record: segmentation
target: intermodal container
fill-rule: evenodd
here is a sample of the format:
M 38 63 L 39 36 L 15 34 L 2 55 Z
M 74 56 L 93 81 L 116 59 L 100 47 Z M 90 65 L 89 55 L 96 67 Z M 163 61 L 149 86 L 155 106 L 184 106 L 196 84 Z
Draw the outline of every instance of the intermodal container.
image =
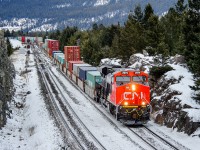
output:
M 48 52 L 50 56 L 52 56 L 52 52 L 58 50 L 59 50 L 59 41 L 57 40 L 48 40 Z
M 63 54 L 62 51 L 52 51 L 52 57 L 54 58 L 56 53 L 60 53 Z
M 59 56 L 63 56 L 63 53 L 54 53 L 54 60 L 55 58 L 58 62 L 59 60 Z
M 59 50 L 59 41 L 57 40 L 49 40 L 48 43 L 48 48 L 54 50 Z
M 39 44 L 39 48 L 43 48 L 43 44 L 45 44 L 43 42 L 39 42 L 38 46 Z
M 96 83 L 100 84 L 102 81 L 101 75 L 99 71 L 88 71 L 86 77 L 86 82 L 88 86 L 94 89 L 96 87 Z
M 68 69 L 72 74 L 73 70 L 73 64 L 81 64 L 85 62 L 82 61 L 69 61 L 68 64 Z
M 86 80 L 86 76 L 88 71 L 95 71 L 98 69 L 95 67 L 80 67 L 79 70 L 79 79 L 83 81 L 85 81 Z
M 48 49 L 48 41 L 53 39 L 45 39 L 44 49 L 47 51 Z
M 80 61 L 81 60 L 80 57 L 80 47 L 78 46 L 65 46 L 64 48 L 65 58 L 66 62 L 71 61 Z
M 64 63 L 64 59 L 65 61 L 64 56 L 65 55 L 59 55 L 58 57 L 58 61 L 61 62 L 59 63 L 63 65 Z
M 79 68 L 82 66 L 92 66 L 90 64 L 84 63 L 82 64 L 73 64 L 73 74 L 77 76 L 78 78 L 79 74 Z
M 64 48 L 65 58 L 66 62 L 71 61 L 73 61 L 73 52 L 74 54 L 73 50 L 73 46 L 64 46 Z
M 81 60 L 80 55 L 80 48 L 81 47 L 78 46 L 74 47 L 74 56 L 73 54 L 74 61 L 80 61 Z
M 22 41 L 22 37 L 19 36 L 18 39 L 20 41 Z
M 22 36 L 22 40 L 21 38 L 22 43 L 25 43 L 25 36 Z
M 43 38 L 41 37 L 36 37 L 36 43 L 39 44 L 41 42 L 43 42 Z

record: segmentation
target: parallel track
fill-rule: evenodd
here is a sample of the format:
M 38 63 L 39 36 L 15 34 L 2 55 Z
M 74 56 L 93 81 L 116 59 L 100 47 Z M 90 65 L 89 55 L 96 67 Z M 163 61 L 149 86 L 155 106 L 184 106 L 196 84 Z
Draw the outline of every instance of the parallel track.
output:
M 141 127 L 140 128 L 138 132 L 137 130 L 130 128 L 128 128 L 130 131 L 136 135 L 151 147 L 156 150 L 159 150 L 160 149 L 157 144 L 156 144 L 150 140 L 147 139 L 149 138 L 145 138 L 145 135 L 141 134 L 143 135 L 140 135 L 141 131 L 142 130 L 145 128 Z M 160 142 L 161 140 L 165 145 L 169 145 L 169 149 L 172 149 L 177 150 L 179 149 L 175 147 L 165 140 L 160 138 Z M 151 133 L 152 136 L 154 133 Z M 157 136 L 156 138 L 158 138 Z M 154 140 L 153 138 L 152 140 Z
M 65 101 L 65 105 L 66 103 L 72 113 L 76 118 L 78 121 L 82 126 L 90 135 L 95 141 L 97 145 L 98 144 L 101 148 L 102 149 L 106 150 L 107 149 L 103 146 L 104 145 L 100 143 L 100 142 L 92 133 L 86 126 L 78 116 L 69 103 L 65 97 L 62 93 L 61 89 L 59 87 L 54 78 L 56 78 L 51 74 L 53 73 L 49 71 L 51 70 L 48 70 L 49 74 L 50 75 L 52 80 L 53 80 L 54 84 L 57 88 L 59 90 L 59 94 L 63 97 L 61 98 Z
M 71 131 L 71 127 L 68 124 L 66 120 L 63 116 L 63 115 L 57 105 L 55 101 L 56 101 L 52 94 L 53 93 L 48 86 L 48 81 L 45 74 L 42 70 L 41 72 L 42 76 L 48 91 L 49 95 L 51 99 L 55 109 L 58 113 L 59 116 L 64 124 L 66 128 L 75 140 L 77 144 L 78 144 L 81 149 L 86 149 L 83 145 L 78 139 L 81 139 L 75 135 L 76 134 Z M 51 77 L 51 83 L 53 80 L 53 84 L 56 86 L 56 90 L 58 90 L 62 98 L 65 102 L 64 106 L 66 103 L 67 105 L 67 106 L 70 110 L 72 112 L 73 116 L 75 116 L 78 121 L 87 132 L 90 136 L 94 139 L 95 143 L 99 145 L 100 149 L 105 150 L 107 149 L 98 141 L 98 140 L 89 130 L 84 124 L 81 120 L 76 114 L 73 109 L 68 102 L 57 84 L 53 76 L 47 67 L 46 72 L 47 73 L 49 74 L 47 75 Z M 87 149 L 97 149 L 97 147 L 91 142 L 86 142 Z M 42 61 L 41 57 L 40 59 L 39 57 L 40 62 Z M 42 66 L 44 70 L 44 66 L 42 64 Z M 63 111 L 65 111 L 64 109 Z
M 52 103 L 55 110 L 57 110 L 54 112 L 56 112 L 58 117 L 56 118 L 60 117 L 59 118 L 60 121 L 58 122 L 62 122 L 62 123 L 67 130 L 70 134 L 79 148 L 83 150 L 86 148 L 82 145 L 82 144 L 78 139 L 76 135 L 71 131 L 70 127 L 69 127 L 67 122 L 63 116 L 63 115 L 57 105 L 55 101 L 56 101 L 52 93 L 53 93 L 51 88 L 50 87 L 50 86 L 44 72 L 43 71 L 44 67 L 42 66 L 40 66 L 39 70 L 40 68 L 40 70 L 43 82 L 45 85 L 46 89 L 48 92 L 49 97 Z M 78 147 L 73 147 L 76 148 Z
M 159 135 L 154 132 L 147 127 L 145 126 L 142 127 L 155 137 L 161 140 L 162 141 L 164 142 L 162 143 L 166 143 L 165 144 L 170 146 L 172 149 L 179 150 L 180 149 L 185 150 L 189 150 L 189 149 L 182 145 L 176 142 L 173 144 L 170 142 L 166 140 Z M 176 145 L 178 146 L 175 146 Z

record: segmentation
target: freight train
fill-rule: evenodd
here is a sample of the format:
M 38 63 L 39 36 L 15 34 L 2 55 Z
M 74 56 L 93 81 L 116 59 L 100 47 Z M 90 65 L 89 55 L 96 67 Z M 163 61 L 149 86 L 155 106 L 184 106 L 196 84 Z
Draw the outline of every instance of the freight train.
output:
M 148 82 L 148 74 L 142 71 L 138 71 L 127 68 L 120 68 L 120 67 L 104 65 L 99 67 L 95 67 L 82 61 L 80 57 L 80 46 L 64 46 L 64 53 L 59 50 L 59 41 L 49 39 L 44 41 L 46 46 L 40 46 L 48 56 L 60 69 L 63 73 L 67 75 L 69 79 L 73 81 L 77 86 L 91 98 L 99 103 L 104 107 L 108 109 L 111 114 L 118 120 L 127 125 L 139 125 L 147 123 L 150 118 L 150 88 Z

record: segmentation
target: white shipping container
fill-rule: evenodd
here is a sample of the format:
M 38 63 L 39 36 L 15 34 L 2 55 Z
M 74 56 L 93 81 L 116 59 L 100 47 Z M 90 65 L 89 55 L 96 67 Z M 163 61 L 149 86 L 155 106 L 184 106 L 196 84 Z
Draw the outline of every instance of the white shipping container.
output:
M 71 73 L 68 69 L 67 71 L 67 75 L 70 79 L 71 77 Z
M 73 73 L 77 76 L 79 76 L 79 68 L 85 66 L 85 67 L 90 66 L 92 65 L 85 63 L 83 64 L 73 64 Z
M 41 42 L 43 42 L 43 38 L 42 37 L 38 37 L 36 38 L 38 43 Z
M 62 64 L 59 64 L 59 67 L 61 71 L 62 69 Z
M 82 80 L 78 79 L 78 85 L 84 92 L 84 84 Z
M 65 66 L 64 68 L 63 66 L 63 70 L 66 75 L 66 71 L 67 71 Z
M 76 84 L 76 80 L 77 78 L 73 73 L 72 75 L 72 79 Z
M 90 88 L 89 86 L 85 84 L 85 90 L 86 94 L 88 94 L 93 100 L 95 97 L 95 93 L 94 89 Z

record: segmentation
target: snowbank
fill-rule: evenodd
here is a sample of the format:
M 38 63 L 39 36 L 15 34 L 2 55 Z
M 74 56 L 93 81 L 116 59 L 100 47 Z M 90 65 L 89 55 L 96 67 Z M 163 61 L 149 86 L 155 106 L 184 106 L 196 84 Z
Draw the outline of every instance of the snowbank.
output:
M 18 47 L 22 48 L 23 47 L 22 43 L 18 40 L 14 39 L 9 39 L 11 44 L 14 49 Z

